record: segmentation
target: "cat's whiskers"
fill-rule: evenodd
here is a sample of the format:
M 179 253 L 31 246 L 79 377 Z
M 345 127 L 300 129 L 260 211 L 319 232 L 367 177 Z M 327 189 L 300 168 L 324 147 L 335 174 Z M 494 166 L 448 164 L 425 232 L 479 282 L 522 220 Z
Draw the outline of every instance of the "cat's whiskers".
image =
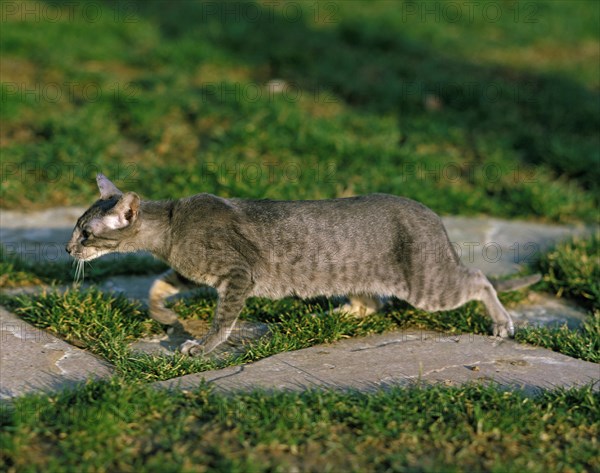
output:
M 75 283 L 78 284 L 82 282 L 83 282 L 85 275 L 85 261 L 81 259 L 76 260 L 75 277 Z
M 72 261 L 72 270 L 74 274 L 74 282 L 76 278 L 77 265 L 78 261 L 79 260 L 74 259 Z

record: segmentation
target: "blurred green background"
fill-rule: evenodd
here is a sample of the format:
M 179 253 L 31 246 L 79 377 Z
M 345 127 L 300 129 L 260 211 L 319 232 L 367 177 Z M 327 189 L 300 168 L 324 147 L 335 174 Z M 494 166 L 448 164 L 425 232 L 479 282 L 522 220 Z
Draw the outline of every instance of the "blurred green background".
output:
M 97 195 L 93 175 L 101 170 L 125 190 L 135 190 L 147 199 L 175 198 L 200 192 L 239 197 L 296 199 L 337 197 L 372 192 L 386 192 L 418 199 L 441 214 L 477 214 L 561 222 L 597 220 L 600 174 L 600 2 L 579 0 L 467 2 L 438 1 L 247 1 L 2 2 L 0 145 L 2 160 L 2 207 L 28 209 L 62 205 L 89 205 Z

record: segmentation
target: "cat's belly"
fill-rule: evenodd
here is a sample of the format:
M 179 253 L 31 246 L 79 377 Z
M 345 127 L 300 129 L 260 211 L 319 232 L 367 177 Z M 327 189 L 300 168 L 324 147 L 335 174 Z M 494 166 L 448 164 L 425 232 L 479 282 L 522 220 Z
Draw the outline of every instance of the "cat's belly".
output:
M 253 296 L 277 299 L 289 296 L 296 296 L 302 298 L 307 298 L 319 296 L 336 296 L 352 294 L 370 294 L 384 296 L 398 295 L 402 296 L 403 290 L 403 284 L 379 274 L 374 274 L 370 271 L 361 271 L 356 268 L 349 270 L 343 266 L 335 268 L 329 268 L 328 270 L 279 272 L 275 271 L 267 277 L 260 277 L 256 279 L 252 293 Z

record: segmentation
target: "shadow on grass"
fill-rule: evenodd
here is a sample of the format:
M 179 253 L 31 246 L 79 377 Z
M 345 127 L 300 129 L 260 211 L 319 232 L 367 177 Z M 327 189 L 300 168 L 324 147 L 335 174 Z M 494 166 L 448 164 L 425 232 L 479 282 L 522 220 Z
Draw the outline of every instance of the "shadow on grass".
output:
M 165 40 L 180 42 L 188 55 L 187 61 L 194 56 L 194 41 L 208 41 L 238 63 L 255 66 L 256 81 L 262 83 L 267 79 L 280 78 L 305 91 L 330 91 L 350 106 L 373 113 L 393 114 L 400 118 L 401 136 L 398 146 L 402 146 L 429 129 L 455 127 L 462 129 L 468 138 L 474 160 L 485 160 L 487 151 L 479 148 L 483 140 L 488 151 L 497 146 L 513 149 L 524 163 L 547 166 L 560 175 L 575 179 L 587 188 L 597 190 L 600 179 L 598 130 L 600 126 L 599 95 L 568 78 L 555 74 L 539 74 L 506 67 L 466 62 L 453 56 L 450 51 L 435 50 L 423 42 L 417 42 L 406 35 L 382 15 L 367 19 L 359 17 L 338 19 L 333 26 L 315 28 L 307 23 L 309 4 L 296 4 L 296 8 L 304 7 L 304 15 L 276 12 L 271 6 L 236 0 L 219 2 L 178 2 L 176 7 L 162 2 L 137 2 L 132 5 L 134 12 L 158 24 Z

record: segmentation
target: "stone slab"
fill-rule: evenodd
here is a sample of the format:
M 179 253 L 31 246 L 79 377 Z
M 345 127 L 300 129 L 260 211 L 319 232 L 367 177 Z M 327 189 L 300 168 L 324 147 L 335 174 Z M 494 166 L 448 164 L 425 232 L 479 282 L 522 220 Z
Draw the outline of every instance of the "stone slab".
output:
M 522 389 L 531 393 L 544 389 L 581 385 L 600 381 L 600 365 L 576 359 L 545 349 L 479 335 L 450 336 L 430 331 L 403 331 L 341 341 L 330 345 L 321 345 L 292 352 L 281 353 L 254 363 L 195 374 L 156 383 L 155 387 L 171 389 L 193 389 L 204 380 L 221 392 L 247 391 L 252 389 L 301 391 L 311 388 L 323 388 L 341 390 L 371 391 L 392 386 L 406 386 L 421 382 L 457 385 L 469 382 L 496 382 L 503 386 Z
M 110 376 L 113 370 L 109 364 L 84 351 L 73 346 L 44 331 L 34 327 L 0 306 L 0 399 L 7 399 L 26 393 L 42 391 L 52 391 L 73 386 L 90 378 L 104 378 Z
M 527 298 L 508 310 L 512 317 L 516 327 L 539 327 L 556 328 L 566 324 L 569 329 L 574 330 L 580 327 L 588 319 L 588 312 L 575 304 L 564 299 L 559 298 L 549 294 L 545 294 L 530 292 Z
M 26 212 L 7 210 L 0 210 L 0 240 L 8 255 L 15 255 L 25 259 L 32 263 L 49 263 L 73 260 L 65 251 L 65 246 L 70 239 L 74 227 L 78 219 L 88 208 L 80 207 L 60 207 L 31 212 Z M 113 254 L 105 257 L 118 261 L 127 255 Z M 138 255 L 150 255 L 146 252 L 137 252 Z
M 538 260 L 542 254 L 558 243 L 576 236 L 584 237 L 598 231 L 598 227 L 589 225 L 558 225 L 535 223 L 523 221 L 512 221 L 489 218 L 478 218 L 455 216 L 442 217 L 448 235 L 463 263 L 467 266 L 480 269 L 487 275 L 501 277 L 516 273 L 525 266 Z
M 69 255 L 64 250 L 66 244 L 69 240 L 74 227 L 78 219 L 86 209 L 82 207 L 61 207 L 32 212 L 24 212 L 13 210 L 0 210 L 0 240 L 9 254 L 16 254 L 33 262 L 49 262 L 70 259 Z

